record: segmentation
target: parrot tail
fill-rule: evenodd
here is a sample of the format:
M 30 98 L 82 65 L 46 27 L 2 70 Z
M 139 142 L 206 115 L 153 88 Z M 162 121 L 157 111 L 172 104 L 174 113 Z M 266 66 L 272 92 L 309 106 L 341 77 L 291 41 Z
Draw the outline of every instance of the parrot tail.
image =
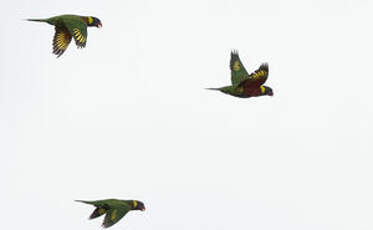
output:
M 88 204 L 93 204 L 93 203 L 89 201 L 80 200 L 76 200 L 74 201 Z
M 47 22 L 48 24 L 48 19 L 25 19 L 28 21 L 41 22 Z

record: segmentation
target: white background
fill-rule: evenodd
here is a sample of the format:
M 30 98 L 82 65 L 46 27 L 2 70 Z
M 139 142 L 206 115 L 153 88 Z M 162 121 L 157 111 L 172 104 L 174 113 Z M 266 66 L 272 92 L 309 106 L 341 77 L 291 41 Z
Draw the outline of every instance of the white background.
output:
M 111 229 L 146 230 L 177 230 L 318 229 L 373 229 L 372 140 L 373 116 L 371 87 L 373 72 L 371 67 L 373 48 L 372 17 L 373 3 L 367 0 L 311 1 L 233 0 L 84 1 L 67 0 L 57 1 L 5 1 L 1 6 L 0 67 L 0 131 L 1 229 L 93 229 L 100 229 L 101 220 L 87 220 L 94 207 L 72 201 L 77 198 L 90 200 L 110 198 L 143 200 L 147 208 L 146 212 L 131 212 Z M 267 85 L 274 89 L 274 97 L 242 99 L 203 89 L 230 84 L 229 54 L 232 49 L 238 49 L 242 61 L 250 73 L 263 62 L 269 62 L 270 73 Z M 46 24 L 24 21 L 25 18 L 42 18 L 66 13 L 97 16 L 103 23 L 103 29 L 89 28 L 87 49 L 77 49 L 73 42 L 61 58 L 56 59 L 52 52 L 53 27 Z

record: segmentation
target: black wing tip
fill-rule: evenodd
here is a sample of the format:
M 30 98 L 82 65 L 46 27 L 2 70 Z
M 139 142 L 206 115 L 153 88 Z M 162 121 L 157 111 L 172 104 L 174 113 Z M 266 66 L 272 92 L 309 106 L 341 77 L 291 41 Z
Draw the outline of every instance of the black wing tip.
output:
M 112 226 L 114 224 L 108 223 L 103 223 L 102 226 L 104 228 L 108 228 Z
M 95 213 L 92 213 L 88 218 L 88 220 L 91 220 L 96 218 L 97 216 L 92 215 Z
M 235 49 L 234 49 L 232 50 L 231 51 L 231 57 L 235 56 L 239 56 L 239 51 Z
M 61 56 L 64 52 L 65 51 L 57 50 L 52 53 L 56 55 L 56 58 L 62 57 Z M 82 202 L 84 201 L 80 201 L 78 202 Z
M 86 47 L 86 43 L 76 42 L 76 45 L 78 49 L 82 49 Z
M 100 209 L 98 206 L 92 213 L 89 217 L 88 219 L 91 220 L 100 216 L 104 214 L 105 213 L 100 213 Z
M 59 49 L 57 46 L 53 45 L 53 52 L 51 52 L 57 56 L 56 58 L 59 58 L 65 51 L 66 50 Z
M 264 62 L 266 63 L 262 63 L 259 68 L 259 70 L 263 70 L 267 72 L 268 72 L 269 68 L 268 63 Z

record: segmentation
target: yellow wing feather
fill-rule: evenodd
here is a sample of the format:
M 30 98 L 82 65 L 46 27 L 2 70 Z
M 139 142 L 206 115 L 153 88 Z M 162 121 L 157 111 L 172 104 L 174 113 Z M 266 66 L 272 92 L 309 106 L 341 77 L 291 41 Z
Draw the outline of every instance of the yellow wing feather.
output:
M 57 28 L 56 26 L 55 31 L 55 33 L 53 41 L 53 53 L 57 55 L 58 57 L 62 55 L 64 53 L 71 41 L 71 36 L 67 30 L 62 28 Z
M 86 43 L 86 38 L 78 28 L 74 28 L 73 31 L 73 35 L 76 41 L 78 46 L 80 47 L 84 47 Z

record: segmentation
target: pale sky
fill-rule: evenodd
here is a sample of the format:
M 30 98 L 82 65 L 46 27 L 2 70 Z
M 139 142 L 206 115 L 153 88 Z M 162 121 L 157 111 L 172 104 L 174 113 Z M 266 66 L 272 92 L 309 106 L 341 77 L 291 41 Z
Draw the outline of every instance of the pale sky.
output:
M 1 229 L 11 230 L 32 229 L 44 230 L 101 229 L 102 219 L 87 221 L 93 207 L 72 201 L 76 199 L 94 200 L 107 198 L 136 199 L 145 202 L 146 212 L 131 212 L 110 229 L 143 230 L 300 230 L 358 230 L 373 229 L 373 167 L 372 144 L 373 114 L 372 101 L 373 2 L 366 0 L 320 1 L 231 0 L 85 1 L 66 0 L 62 1 L 5 1 L 0 9 L 2 17 L 2 35 L 0 39 L 0 172 L 2 205 L 0 211 L 2 219 Z M 266 84 L 274 89 L 274 97 L 242 99 L 203 89 L 228 85 L 230 81 L 229 59 L 231 49 L 238 49 L 242 61 L 250 73 L 263 62 L 269 62 L 270 74 Z M 102 19 L 103 29 L 89 28 L 87 49 L 78 49 L 73 42 L 63 56 L 58 59 L 52 54 L 53 27 L 47 24 L 26 22 L 24 18 L 44 18 L 61 14 L 91 15 Z

